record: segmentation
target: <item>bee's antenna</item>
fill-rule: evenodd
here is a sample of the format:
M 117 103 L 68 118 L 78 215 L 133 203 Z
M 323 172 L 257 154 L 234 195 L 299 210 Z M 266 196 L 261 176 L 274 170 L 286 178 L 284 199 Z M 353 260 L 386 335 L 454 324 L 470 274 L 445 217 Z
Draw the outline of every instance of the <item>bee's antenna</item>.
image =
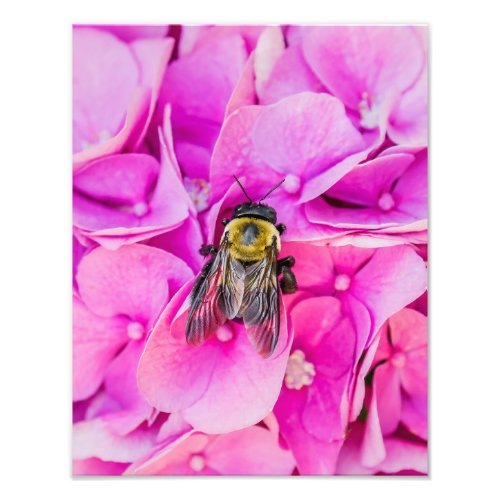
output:
M 269 191 L 265 194 L 265 196 L 258 202 L 260 203 L 276 189 L 286 180 L 284 179 L 281 181 L 276 185 Z
M 233 176 L 236 181 L 247 198 L 252 204 L 253 202 L 249 196 L 248 195 L 243 186 L 239 180 L 234 174 Z

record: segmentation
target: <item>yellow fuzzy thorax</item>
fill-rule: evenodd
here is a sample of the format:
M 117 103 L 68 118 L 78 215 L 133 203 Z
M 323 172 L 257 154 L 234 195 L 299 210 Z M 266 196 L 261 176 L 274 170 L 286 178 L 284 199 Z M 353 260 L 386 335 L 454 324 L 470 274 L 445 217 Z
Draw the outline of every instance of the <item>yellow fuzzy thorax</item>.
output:
M 231 220 L 227 225 L 224 234 L 229 233 L 230 250 L 231 256 L 235 259 L 246 262 L 262 260 L 266 254 L 266 248 L 272 244 L 273 236 L 276 236 L 277 242 L 277 251 L 280 252 L 280 236 L 278 231 L 272 223 L 264 220 L 247 217 L 244 217 Z M 245 244 L 243 230 L 248 224 L 252 224 L 257 227 L 258 233 L 254 241 L 250 244 Z

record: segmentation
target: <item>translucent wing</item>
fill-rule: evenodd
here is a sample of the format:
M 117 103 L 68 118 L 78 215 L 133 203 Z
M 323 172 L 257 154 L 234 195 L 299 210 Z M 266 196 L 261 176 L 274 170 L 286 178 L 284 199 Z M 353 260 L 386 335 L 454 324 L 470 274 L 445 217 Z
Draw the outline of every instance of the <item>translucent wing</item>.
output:
M 191 306 L 186 325 L 186 339 L 189 345 L 198 345 L 209 337 L 228 319 L 232 319 L 239 310 L 243 299 L 245 271 L 243 265 L 232 258 L 229 251 L 230 244 L 227 234 L 222 242 L 219 250 L 213 259 L 205 266 L 195 282 L 191 295 Z
M 276 241 L 266 250 L 266 256 L 263 260 L 256 263 L 246 269 L 245 287 L 241 309 L 242 315 L 250 340 L 259 354 L 265 357 L 270 356 L 274 350 L 278 341 L 280 312 L 279 307 L 279 289 L 277 281 L 277 254 Z

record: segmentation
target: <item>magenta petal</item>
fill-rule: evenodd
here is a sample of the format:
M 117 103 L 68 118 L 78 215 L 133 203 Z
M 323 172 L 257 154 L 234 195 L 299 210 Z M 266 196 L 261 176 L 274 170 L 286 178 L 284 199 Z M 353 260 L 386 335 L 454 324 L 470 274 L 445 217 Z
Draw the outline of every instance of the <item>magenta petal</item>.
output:
M 327 95 L 305 92 L 284 99 L 275 104 L 265 107 L 257 118 L 253 131 L 253 141 L 257 154 L 278 172 L 297 175 L 305 181 L 309 178 L 319 174 L 347 156 L 363 149 L 364 143 L 359 134 L 346 117 L 344 107 L 338 99 Z
M 374 381 L 372 396 L 371 398 L 365 430 L 361 444 L 360 451 L 360 460 L 363 466 L 368 467 L 375 467 L 385 458 L 386 452 L 384 444 L 384 440 L 380 424 L 376 394 L 377 388 L 377 382 Z
M 112 462 L 106 462 L 96 458 L 90 458 L 86 459 L 73 461 L 72 470 L 72 476 L 121 476 L 127 467 L 127 464 Z
M 239 35 L 233 35 L 209 43 L 170 64 L 166 72 L 161 91 L 160 104 L 171 103 L 174 128 L 180 127 L 187 118 L 194 117 L 211 122 L 222 123 L 224 116 L 225 108 L 234 87 L 242 71 L 247 56 L 243 40 Z
M 290 475 L 296 464 L 291 453 L 279 447 L 277 437 L 267 430 L 261 427 L 255 426 L 219 436 L 208 445 L 205 451 L 209 467 L 224 475 Z
M 281 432 L 286 442 L 289 446 L 295 458 L 299 472 L 303 475 L 329 475 L 334 474 L 338 454 L 342 445 L 343 440 L 334 441 L 330 443 L 318 440 L 305 431 L 301 421 L 301 413 L 305 403 L 306 391 L 293 391 L 283 388 L 274 409 L 274 412 L 279 422 Z
M 192 272 L 185 263 L 176 257 L 161 250 L 143 245 L 132 245 L 122 247 L 114 252 L 101 248 L 97 248 L 84 257 L 80 263 L 77 279 L 81 296 L 85 303 L 96 313 L 106 317 L 126 315 L 133 321 L 140 322 L 146 330 L 157 317 L 169 296 L 169 288 L 173 294 L 192 276 Z
M 374 378 L 375 396 L 377 404 L 377 410 L 382 431 L 384 435 L 389 435 L 395 432 L 398 426 L 401 416 L 401 408 L 402 408 L 399 370 L 394 367 L 390 362 L 378 366 L 375 371 Z
M 325 88 L 317 78 L 307 64 L 303 57 L 300 47 L 296 46 L 289 46 L 277 60 L 270 74 L 261 91 L 260 100 L 260 104 L 271 104 L 291 95 L 306 91 L 315 92 L 324 92 Z
M 115 317 L 105 318 L 96 315 L 78 298 L 74 296 L 73 301 L 73 400 L 78 401 L 88 398 L 97 390 L 103 379 L 106 368 L 117 352 L 128 340 L 126 329 L 129 322 L 126 318 Z
M 132 138 L 133 143 L 129 138 L 129 148 L 135 150 L 141 143 L 146 133 L 149 124 L 153 116 L 166 68 L 174 47 L 174 38 L 154 38 L 152 39 L 140 39 L 136 40 L 130 44 L 130 48 L 134 55 L 139 65 L 140 71 L 140 75 L 139 85 L 146 87 L 151 90 L 151 94 L 149 108 L 148 112 L 139 134 Z
M 156 180 L 160 167 L 155 158 L 149 155 L 137 154 L 129 154 L 127 155 L 113 155 L 96 160 L 88 164 L 84 170 L 74 176 L 73 185 L 74 189 L 79 195 L 99 201 L 133 206 L 135 203 L 147 201 L 147 197 Z M 75 224 L 82 225 L 80 219 L 85 215 L 75 211 Z M 98 229 L 105 226 L 101 224 L 96 227 L 91 225 L 88 229 Z
M 307 360 L 314 365 L 316 373 L 312 384 L 307 387 L 307 398 L 302 414 L 302 423 L 306 431 L 319 440 L 330 442 L 344 437 L 347 420 L 347 388 L 354 365 L 354 349 L 356 341 L 354 329 L 350 321 L 342 314 L 340 301 L 331 296 L 304 300 L 293 309 L 292 314 L 296 337 L 293 347 L 304 351 Z M 286 398 L 287 390 L 281 395 Z
M 255 89 L 255 73 L 254 69 L 255 59 L 255 55 L 253 52 L 246 62 L 239 79 L 236 84 L 231 94 L 231 96 L 227 104 L 225 114 L 226 118 L 232 113 L 241 107 L 256 104 L 257 102 L 257 97 Z
M 169 25 L 125 25 L 116 24 L 112 25 L 96 25 L 91 27 L 108 31 L 125 42 L 129 42 L 136 39 L 149 38 L 162 38 L 166 36 L 169 28 Z
M 99 419 L 94 420 L 83 421 L 73 425 L 73 440 L 72 444 L 73 454 L 73 458 L 78 460 L 95 457 L 105 461 L 122 462 L 132 462 L 150 450 L 154 444 L 155 436 L 153 432 L 142 429 L 138 429 L 125 436 L 116 435 L 110 431 L 105 422 Z
M 105 378 L 105 384 L 106 392 L 125 410 L 131 410 L 143 415 L 143 421 L 151 414 L 151 409 L 140 392 L 137 385 L 136 374 L 138 362 L 144 348 L 145 341 L 131 341 L 125 348 L 110 364 L 107 370 Z
M 388 134 L 391 139 L 398 144 L 417 146 L 422 146 L 428 144 L 428 73 L 426 68 L 418 80 L 412 88 L 402 95 L 394 110 L 390 115 L 388 127 Z
M 427 283 L 427 270 L 424 262 L 412 248 L 404 246 L 396 246 L 394 247 L 382 248 L 376 251 L 369 263 L 358 272 L 349 292 L 353 294 L 367 306 L 373 315 L 372 335 L 376 332 L 387 318 L 414 300 L 425 291 Z
M 215 337 L 196 347 L 189 346 L 185 340 L 185 323 L 187 315 L 186 299 L 192 286 L 190 281 L 171 301 L 158 321 L 139 364 L 138 375 L 139 387 L 152 406 L 167 412 L 182 410 L 184 418 L 195 428 L 211 434 L 231 431 L 256 423 L 269 413 L 279 393 L 291 343 L 291 336 L 287 329 L 286 317 L 282 316 L 280 337 L 275 352 L 271 358 L 263 359 L 255 351 L 248 339 L 243 327 L 231 322 L 221 328 L 227 328 L 234 338 L 224 342 Z
M 427 446 L 423 444 L 411 442 L 396 438 L 386 438 L 385 443 L 387 454 L 386 458 L 378 467 L 379 470 L 387 474 L 393 474 L 399 471 L 415 471 L 420 473 L 427 474 L 428 468 L 428 457 Z
M 200 270 L 203 259 L 199 252 L 199 249 L 203 243 L 203 239 L 199 223 L 195 217 L 189 216 L 179 227 L 168 232 L 155 237 L 148 241 L 149 245 L 162 249 L 182 259 L 196 273 Z
M 403 26 L 320 26 L 307 28 L 307 33 L 302 39 L 305 58 L 325 86 L 351 108 L 356 110 L 364 92 L 371 96 L 383 96 L 393 88 L 403 91 L 411 87 L 421 73 L 425 60 L 425 54 L 419 38 L 411 27 Z
M 130 100 L 139 79 L 139 69 L 127 45 L 108 33 L 90 28 L 76 28 L 73 33 L 73 53 L 74 97 L 73 108 L 74 152 L 78 152 L 85 148 L 87 144 L 91 144 L 110 138 L 116 134 L 122 126 Z

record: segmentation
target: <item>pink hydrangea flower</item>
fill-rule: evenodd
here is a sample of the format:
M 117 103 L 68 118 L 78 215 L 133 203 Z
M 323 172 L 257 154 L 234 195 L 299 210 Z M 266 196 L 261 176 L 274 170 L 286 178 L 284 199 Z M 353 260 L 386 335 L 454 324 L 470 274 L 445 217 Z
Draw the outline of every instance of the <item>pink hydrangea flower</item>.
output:
M 335 469 L 336 458 L 344 439 L 348 418 L 348 388 L 355 360 L 356 336 L 352 322 L 342 311 L 342 303 L 334 297 L 319 297 L 302 300 L 291 312 L 295 333 L 291 354 L 288 361 L 282 389 L 274 410 L 279 423 L 279 429 L 294 454 L 299 470 L 303 474 L 332 474 Z
M 189 303 L 188 297 L 194 281 L 190 281 L 172 299 L 159 319 L 147 344 L 138 366 L 138 384 L 145 398 L 154 407 L 163 412 L 180 412 L 185 420 L 196 429 L 210 434 L 225 433 L 253 425 L 263 419 L 272 409 L 280 390 L 291 344 L 292 335 L 282 304 L 279 340 L 274 353 L 270 358 L 264 359 L 255 350 L 248 339 L 244 326 L 234 321 L 228 322 L 221 326 L 213 337 L 201 345 L 194 347 L 186 344 L 185 329 Z
M 88 161 L 125 150 L 135 151 L 141 143 L 154 111 L 162 78 L 173 48 L 173 39 L 165 38 L 139 39 L 126 44 L 110 33 L 99 29 L 75 27 L 73 33 L 73 163 L 76 170 L 81 169 Z
M 172 123 L 175 142 L 175 150 L 183 172 L 188 178 L 208 181 L 210 158 L 213 146 L 217 138 L 225 113 L 225 109 L 234 87 L 243 69 L 247 56 L 245 45 L 242 37 L 236 33 L 209 40 L 173 62 L 168 66 L 162 85 L 159 100 L 159 109 L 162 110 L 165 104 L 170 103 L 172 110 Z
M 373 362 L 376 367 L 373 379 L 373 404 L 376 404 L 379 423 L 383 435 L 389 435 L 395 432 L 400 422 L 413 434 L 425 440 L 427 439 L 427 318 L 422 314 L 414 310 L 406 308 L 391 317 L 380 333 L 381 339 Z
M 125 474 L 142 475 L 290 475 L 296 465 L 290 452 L 281 448 L 275 435 L 263 427 L 253 426 L 241 430 L 220 435 L 208 435 L 198 432 L 193 433 L 160 449 L 151 457 L 144 461 L 139 461 L 128 468 Z
M 164 251 L 143 245 L 135 244 L 112 251 L 99 247 L 83 257 L 79 264 L 76 278 L 79 294 L 74 296 L 73 377 L 73 397 L 75 401 L 83 400 L 94 394 L 103 382 L 106 396 L 98 402 L 93 416 L 110 413 L 115 417 L 116 428 L 126 432 L 152 415 L 152 410 L 138 390 L 135 375 L 135 370 L 149 332 L 171 296 L 177 292 L 183 284 L 192 278 L 193 273 L 182 260 Z
M 325 247 L 302 243 L 285 243 L 282 250 L 283 254 L 295 255 L 296 263 L 293 269 L 299 285 L 299 290 L 315 296 L 334 296 L 342 302 L 343 309 L 351 316 L 356 332 L 356 341 L 355 358 L 358 359 L 385 321 L 393 314 L 417 298 L 425 291 L 427 282 L 427 270 L 424 262 L 410 246 L 402 245 L 380 248 L 362 248 L 349 245 L 341 247 Z
M 115 249 L 124 244 L 140 241 L 180 227 L 185 221 L 191 228 L 191 232 L 200 231 L 194 221 L 187 221 L 188 217 L 196 212 L 183 186 L 178 166 L 173 151 L 172 141 L 169 125 L 169 110 L 166 109 L 164 126 L 160 133 L 161 164 L 153 156 L 136 153 L 113 155 L 92 161 L 83 169 L 74 176 L 73 183 L 74 192 L 73 215 L 76 236 L 86 245 L 93 241 L 111 249 Z M 200 240 L 201 236 L 194 236 Z
M 427 154 L 425 150 L 415 155 L 407 152 L 397 152 L 391 155 L 388 150 L 378 157 L 359 165 L 340 180 L 321 197 L 308 203 L 305 210 L 308 218 L 313 222 L 329 225 L 335 228 L 354 229 L 366 232 L 370 230 L 380 233 L 391 227 L 391 234 L 410 232 L 427 230 Z
M 317 236 L 318 232 L 304 214 L 304 203 L 319 196 L 352 169 L 363 156 L 364 141 L 345 115 L 344 107 L 338 99 L 324 94 L 302 93 L 290 97 L 268 106 L 245 106 L 238 109 L 228 117 L 224 124 L 213 155 L 210 174 L 214 200 L 220 201 L 234 181 L 233 175 L 239 176 L 250 196 L 258 201 L 272 186 L 285 179 L 283 186 L 272 193 L 266 201 L 277 209 L 280 219 L 289 227 L 284 237 L 290 239 L 305 239 Z
M 334 95 L 341 99 L 361 128 L 367 131 L 379 129 L 383 136 L 386 131 L 393 141 L 410 145 L 426 146 L 427 140 L 427 57 L 424 30 L 406 26 L 342 26 L 328 27 L 317 26 L 300 28 L 300 42 L 305 59 L 322 84 Z
M 382 474 L 395 475 L 427 475 L 428 465 L 427 447 L 424 443 L 410 439 L 405 436 L 393 436 L 387 437 L 382 440 L 385 451 L 385 456 L 374 463 L 370 453 L 366 456 L 367 447 L 363 448 L 364 426 L 357 422 L 351 430 L 339 454 L 336 470 L 336 475 L 378 475 Z

